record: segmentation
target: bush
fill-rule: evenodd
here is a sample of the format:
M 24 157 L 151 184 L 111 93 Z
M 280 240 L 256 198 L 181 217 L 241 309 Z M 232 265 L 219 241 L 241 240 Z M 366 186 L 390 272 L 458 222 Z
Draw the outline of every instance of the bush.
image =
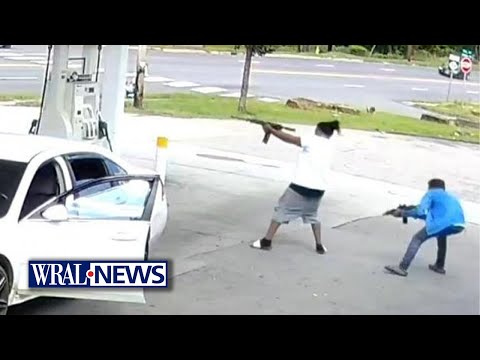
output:
M 350 48 L 350 52 L 352 55 L 361 56 L 368 56 L 370 52 L 364 47 L 360 45 L 351 45 Z
M 336 46 L 335 48 L 335 52 L 345 53 L 350 54 L 350 47 L 342 46 Z
M 284 52 L 297 52 L 298 48 L 298 46 L 296 45 L 282 45 L 278 47 L 277 51 Z
M 428 51 L 424 50 L 418 50 L 414 52 L 414 54 L 413 59 L 423 61 L 431 59 L 433 56 Z
M 452 54 L 452 49 L 447 46 L 444 46 L 440 45 L 434 50 L 433 54 L 436 56 L 441 57 L 445 57 L 450 55 L 451 52 Z M 454 50 L 453 52 L 455 52 Z
M 320 53 L 324 53 L 328 52 L 328 45 L 319 45 L 319 47 Z
M 387 54 L 386 57 L 388 59 L 403 59 L 406 57 L 402 54 L 398 53 L 389 53 L 391 54 Z

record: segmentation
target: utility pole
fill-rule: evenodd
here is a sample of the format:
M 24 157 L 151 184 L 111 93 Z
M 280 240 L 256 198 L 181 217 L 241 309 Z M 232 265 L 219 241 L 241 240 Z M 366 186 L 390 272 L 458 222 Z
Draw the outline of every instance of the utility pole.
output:
M 135 88 L 134 97 L 134 108 L 143 108 L 144 92 L 145 87 L 144 84 L 145 76 L 147 65 L 146 61 L 147 49 L 147 45 L 138 45 L 137 61 L 136 70 Z

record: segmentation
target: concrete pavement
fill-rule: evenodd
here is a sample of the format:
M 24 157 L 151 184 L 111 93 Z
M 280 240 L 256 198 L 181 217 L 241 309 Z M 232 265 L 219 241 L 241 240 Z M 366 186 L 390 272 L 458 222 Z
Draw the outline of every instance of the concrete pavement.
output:
M 152 251 L 154 257 L 174 259 L 175 268 L 174 289 L 169 292 L 149 291 L 146 305 L 44 299 L 13 308 L 10 314 L 479 314 L 479 226 L 472 223 L 480 224 L 478 147 L 446 142 L 351 131 L 336 139 L 338 149 L 333 185 L 322 205 L 321 212 L 324 228 L 324 240 L 329 250 L 326 256 L 313 253 L 313 238 L 308 228 L 297 223 L 281 228 L 272 252 L 255 252 L 247 243 L 263 235 L 276 201 L 288 182 L 295 155 L 291 147 L 272 140 L 268 146 L 261 144 L 261 128 L 240 122 L 199 119 L 177 119 L 126 115 L 118 131 L 119 149 L 130 161 L 152 167 L 155 136 L 168 136 L 172 141 L 167 183 L 171 214 L 163 242 Z M 410 237 L 421 223 L 415 222 L 404 225 L 396 219 L 377 217 L 381 212 L 400 203 L 416 202 L 425 190 L 425 181 L 434 176 L 444 176 L 450 189 L 462 196 L 470 224 L 467 232 L 449 242 L 447 276 L 440 276 L 426 269 L 435 256 L 435 241 L 425 244 L 406 279 L 383 274 L 383 265 L 397 262 L 403 253 Z M 0 107 L 1 131 L 25 132 L 37 111 L 31 108 Z M 312 131 L 307 127 L 297 127 L 300 134 Z M 225 160 L 219 160 L 215 155 L 222 155 Z
M 292 97 L 305 97 L 324 101 L 345 103 L 363 108 L 374 105 L 377 109 L 417 117 L 423 112 L 403 104 L 403 102 L 412 100 L 425 101 L 445 101 L 448 90 L 448 79 L 438 75 L 436 69 L 377 63 L 349 63 L 327 60 L 316 60 L 264 57 L 256 57 L 253 64 L 250 93 L 260 98 L 275 99 L 282 101 Z M 147 79 L 147 91 L 154 92 L 194 91 L 229 96 L 238 96 L 243 68 L 243 56 L 167 53 L 156 51 L 150 51 L 148 56 L 149 72 Z M 0 80 L 0 93 L 13 92 L 29 92 L 40 93 L 43 68 L 42 61 L 37 59 L 46 48 L 29 46 L 0 52 Z M 465 84 L 461 81 L 455 80 L 452 85 L 451 100 L 480 101 L 480 78 L 478 73 L 472 75 L 472 80 Z M 132 48 L 129 63 L 130 72 L 135 71 L 135 52 Z M 80 47 L 74 47 L 74 55 L 80 55 Z M 28 80 L 35 76 L 38 80 Z

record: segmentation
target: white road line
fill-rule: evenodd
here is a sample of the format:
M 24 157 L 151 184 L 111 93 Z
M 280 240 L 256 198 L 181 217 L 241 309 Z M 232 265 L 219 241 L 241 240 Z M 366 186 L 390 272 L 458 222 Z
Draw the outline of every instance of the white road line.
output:
M 480 94 L 480 92 L 478 91 L 467 91 L 468 94 L 474 94 L 475 95 Z
M 7 57 L 3 57 L 7 60 L 20 61 L 38 61 L 45 60 L 45 57 L 33 56 L 9 56 Z
M 38 77 L 17 77 L 13 76 L 9 77 L 5 77 L 1 76 L 0 79 L 0 81 L 7 81 L 24 80 L 38 80 Z
M 1 63 L 0 66 L 0 68 L 39 68 L 42 66 L 36 64 L 28 63 L 22 64 L 24 63 L 11 63 L 5 64 L 7 63 Z
M 320 67 L 329 68 L 333 68 L 336 66 L 332 64 L 316 64 L 315 66 Z
M 191 90 L 193 91 L 205 94 L 209 94 L 223 92 L 228 90 L 223 88 L 217 87 L 198 87 Z
M 262 97 L 264 98 L 259 98 L 258 100 L 263 102 L 270 103 L 276 103 L 281 101 L 278 99 L 270 98 L 266 97 Z
M 252 60 L 251 63 L 254 64 L 260 64 L 260 61 L 254 60 Z M 237 61 L 240 63 L 245 63 L 245 60 L 243 59 Z
M 145 82 L 152 83 L 170 82 L 174 82 L 174 80 L 173 79 L 157 76 L 146 76 L 145 78 Z
M 378 80 L 395 81 L 408 81 L 413 82 L 430 83 L 447 84 L 450 82 L 447 80 L 423 78 L 405 77 L 367 74 L 365 75 L 347 73 L 329 72 L 297 71 L 286 70 L 282 70 L 252 69 L 251 73 L 264 74 L 280 75 L 297 76 L 305 76 L 328 77 L 340 78 L 361 79 L 366 79 L 370 80 L 374 79 Z M 468 83 L 468 82 L 464 85 L 479 87 L 480 83 Z M 462 82 L 453 82 L 453 84 L 459 85 L 463 86 Z
M 364 85 L 354 84 L 345 84 L 342 86 L 349 88 L 362 88 L 366 87 Z
M 47 65 L 47 61 L 33 61 L 29 64 L 18 64 L 16 65 L 21 65 L 25 67 L 32 67 L 45 66 Z M 82 64 L 78 64 L 70 64 L 69 67 L 71 69 L 78 69 L 82 68 Z M 52 62 L 50 62 L 50 67 L 52 64 Z
M 428 91 L 428 88 L 420 88 L 414 87 L 410 89 L 413 91 Z
M 181 53 L 200 54 L 205 54 L 205 52 L 204 50 L 192 49 L 184 49 L 168 48 L 164 48 L 160 51 L 167 53 Z
M 178 88 L 196 87 L 200 85 L 192 82 L 184 81 L 176 81 L 174 82 L 166 83 L 167 86 Z
M 379 70 L 387 72 L 395 72 L 396 70 L 397 69 L 389 68 L 382 68 Z
M 233 92 L 235 93 L 230 93 L 219 95 L 222 97 L 235 98 L 239 98 L 240 96 L 240 92 Z M 246 96 L 250 98 L 253 97 L 255 96 L 253 94 L 249 94 Z
M 4 52 L 0 52 L 0 57 L 4 58 L 5 57 L 11 57 L 18 56 L 22 56 L 22 54 L 20 53 Z
M 24 55 L 29 56 L 41 56 L 45 58 L 46 58 L 48 54 L 46 52 L 44 53 L 23 53 Z
M 38 61 L 32 61 L 33 64 L 46 65 L 47 65 L 47 60 L 42 60 Z M 52 65 L 52 63 L 54 62 L 50 61 L 50 65 Z

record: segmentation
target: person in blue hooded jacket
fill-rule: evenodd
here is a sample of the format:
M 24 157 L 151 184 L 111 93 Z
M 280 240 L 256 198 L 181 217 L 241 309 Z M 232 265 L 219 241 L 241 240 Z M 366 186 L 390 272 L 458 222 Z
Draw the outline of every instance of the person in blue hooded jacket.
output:
M 412 239 L 402 260 L 398 266 L 386 266 L 385 269 L 394 274 L 402 276 L 407 276 L 409 267 L 421 246 L 425 241 L 433 238 L 437 238 L 438 249 L 436 263 L 429 265 L 429 269 L 437 273 L 446 274 L 445 265 L 447 245 L 447 237 L 458 234 L 464 231 L 465 227 L 465 219 L 463 210 L 460 201 L 453 195 L 445 190 L 446 189 L 445 182 L 440 179 L 433 179 L 428 182 L 428 190 L 422 199 L 420 204 L 411 210 L 395 210 L 392 216 L 399 217 L 420 219 L 425 221 L 425 225 Z

